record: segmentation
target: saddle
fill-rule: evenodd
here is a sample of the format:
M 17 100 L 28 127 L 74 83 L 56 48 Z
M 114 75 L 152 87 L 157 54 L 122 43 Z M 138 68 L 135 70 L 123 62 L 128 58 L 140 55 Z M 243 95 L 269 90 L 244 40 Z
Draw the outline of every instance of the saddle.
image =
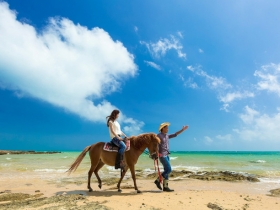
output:
M 104 145 L 103 150 L 111 152 L 118 152 L 119 148 L 119 147 L 114 144 L 114 143 L 110 141 L 111 142 L 106 142 Z M 126 145 L 126 150 L 124 151 L 129 151 L 130 149 L 130 140 L 124 140 L 124 142 Z

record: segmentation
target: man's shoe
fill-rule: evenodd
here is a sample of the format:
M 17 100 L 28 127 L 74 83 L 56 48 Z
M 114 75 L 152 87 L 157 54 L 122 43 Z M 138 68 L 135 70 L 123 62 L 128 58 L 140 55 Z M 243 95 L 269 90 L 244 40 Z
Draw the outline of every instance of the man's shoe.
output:
M 162 190 L 161 184 L 160 183 L 159 178 L 154 181 L 154 182 L 156 185 L 158 189 Z
M 165 187 L 164 186 L 163 191 L 168 192 L 173 192 L 175 190 L 168 188 L 170 187 Z
M 174 190 L 169 188 L 168 185 L 168 180 L 164 179 L 163 182 L 163 191 L 168 192 L 173 192 Z

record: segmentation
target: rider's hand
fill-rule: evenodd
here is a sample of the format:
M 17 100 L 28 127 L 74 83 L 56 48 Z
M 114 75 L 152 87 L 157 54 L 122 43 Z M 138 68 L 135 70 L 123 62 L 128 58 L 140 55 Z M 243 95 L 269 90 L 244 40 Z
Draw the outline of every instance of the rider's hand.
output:
M 188 125 L 184 126 L 183 126 L 182 130 L 184 131 L 184 130 L 188 129 Z

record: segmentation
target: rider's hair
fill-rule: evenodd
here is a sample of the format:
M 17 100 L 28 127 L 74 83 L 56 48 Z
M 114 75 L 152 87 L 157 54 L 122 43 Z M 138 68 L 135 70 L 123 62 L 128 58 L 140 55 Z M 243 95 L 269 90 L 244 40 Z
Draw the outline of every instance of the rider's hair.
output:
M 115 121 L 117 116 L 120 112 L 119 110 L 113 110 L 111 114 L 111 115 L 106 117 L 107 121 L 107 127 L 109 127 L 109 121 L 113 121 L 114 122 Z

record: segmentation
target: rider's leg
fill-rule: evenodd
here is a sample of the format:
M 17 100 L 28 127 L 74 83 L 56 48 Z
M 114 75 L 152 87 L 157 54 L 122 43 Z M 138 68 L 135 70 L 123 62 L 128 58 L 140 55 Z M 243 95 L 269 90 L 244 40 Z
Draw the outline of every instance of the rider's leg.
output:
M 119 140 L 119 139 L 115 137 L 116 138 L 114 138 L 111 140 L 115 145 L 119 147 L 119 150 L 116 157 L 115 168 L 115 169 L 122 168 L 123 168 L 125 164 L 123 162 L 123 153 L 125 152 L 126 146 L 124 142 Z
M 121 154 L 120 159 L 120 168 L 124 168 L 125 166 L 125 162 L 123 156 L 126 149 L 126 146 L 124 142 L 122 141 L 120 141 L 119 146 L 120 144 L 119 149 L 119 153 Z

